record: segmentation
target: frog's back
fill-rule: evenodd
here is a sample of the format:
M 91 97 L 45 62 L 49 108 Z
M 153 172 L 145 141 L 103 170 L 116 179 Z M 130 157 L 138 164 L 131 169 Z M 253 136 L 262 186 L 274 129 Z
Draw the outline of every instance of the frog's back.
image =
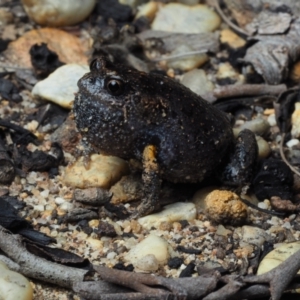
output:
M 221 165 L 231 148 L 233 141 L 233 135 L 231 125 L 229 119 L 226 114 L 219 110 L 184 86 L 167 77 L 154 74 L 147 74 L 147 76 L 142 75 L 137 81 L 135 86 L 139 88 L 142 94 L 142 105 L 143 117 L 147 124 L 143 131 L 143 136 L 148 136 L 158 145 L 158 156 L 159 164 L 164 177 L 171 181 L 190 182 L 202 181 L 206 177 L 214 172 Z

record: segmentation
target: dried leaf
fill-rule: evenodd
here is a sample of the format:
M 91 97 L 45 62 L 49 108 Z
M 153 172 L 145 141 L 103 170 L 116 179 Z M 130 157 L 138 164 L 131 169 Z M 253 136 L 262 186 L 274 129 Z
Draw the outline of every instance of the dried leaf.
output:
M 240 26 L 244 28 L 248 24 L 258 17 L 258 14 L 267 9 L 271 12 L 277 12 L 281 11 L 288 12 L 292 12 L 295 17 L 300 16 L 300 2 L 292 0 L 259 0 L 261 1 L 246 0 L 242 1 L 238 0 L 224 0 L 227 7 L 229 9 Z
M 6 51 L 3 53 L 6 59 L 16 67 L 17 66 L 21 68 L 32 68 L 29 51 L 32 46 L 36 44 L 46 43 L 49 49 L 57 53 L 59 57 L 59 60 L 65 63 L 70 63 L 87 64 L 87 56 L 86 54 L 89 46 L 78 38 L 64 31 L 52 28 L 41 28 L 43 29 L 33 30 L 27 32 L 21 37 L 15 41 L 10 43 Z
M 295 62 L 300 53 L 300 19 L 297 19 L 292 25 L 290 30 L 287 35 L 265 36 L 258 35 L 254 38 L 260 41 L 248 49 L 244 61 L 248 63 L 252 64 L 257 73 L 263 76 L 264 80 L 269 84 L 277 84 L 283 81 L 287 76 L 289 71 L 288 67 L 291 62 Z
M 254 18 L 252 22 L 246 25 L 246 31 L 252 34 L 256 33 L 264 35 L 271 34 L 281 34 L 285 32 L 289 29 L 292 19 L 291 15 L 287 13 L 277 13 L 269 11 L 263 11 L 255 18 Z

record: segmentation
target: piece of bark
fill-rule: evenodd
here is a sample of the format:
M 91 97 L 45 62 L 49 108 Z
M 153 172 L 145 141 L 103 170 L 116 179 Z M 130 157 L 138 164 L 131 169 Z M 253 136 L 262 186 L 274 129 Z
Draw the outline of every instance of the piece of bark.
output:
M 293 18 L 292 17 L 289 13 L 277 12 L 266 11 L 268 10 L 260 12 L 254 19 L 253 19 L 251 23 L 247 24 L 245 28 L 248 33 L 252 34 L 257 33 L 262 35 L 273 34 L 282 34 L 286 32 L 289 28 Z
M 249 283 L 270 283 L 270 291 L 272 300 L 280 300 L 281 297 L 284 291 L 288 286 L 297 273 L 300 267 L 300 251 L 297 252 L 290 256 L 285 262 L 281 264 L 277 267 L 266 273 L 256 276 L 248 276 L 243 279 L 244 282 Z
M 255 84 L 244 84 L 242 85 L 231 85 L 221 86 L 217 88 L 213 91 L 213 96 L 217 98 L 218 99 L 224 98 L 239 97 L 249 96 L 268 95 L 278 95 L 285 91 L 286 89 L 286 85 L 284 84 L 277 85 Z
M 135 273 L 111 269 L 99 266 L 94 266 L 94 268 L 100 275 L 102 279 L 108 282 L 125 286 L 141 293 L 149 293 L 149 296 L 158 296 L 176 295 L 180 299 L 199 299 L 215 289 L 220 276 L 219 272 L 215 272 L 212 274 L 195 277 L 172 279 L 158 276 L 154 276 L 147 274 Z M 137 298 L 141 300 L 146 298 Z M 156 288 L 160 285 L 160 289 Z
M 248 49 L 243 61 L 252 65 L 258 74 L 262 76 L 267 84 L 273 84 L 275 85 L 281 83 L 287 77 L 289 69 L 288 70 L 289 65 L 298 59 L 300 52 L 300 17 L 293 22 L 289 31 L 286 35 L 274 35 L 276 36 L 268 35 L 256 35 L 253 39 L 259 41 Z
M 209 295 L 203 298 L 203 300 L 214 300 L 229 299 L 241 289 L 244 285 L 243 283 L 238 281 L 239 280 L 234 280 L 234 278 L 231 278 L 228 283 L 224 286 L 218 290 L 209 294 Z
M 5 184 L 9 184 L 14 180 L 15 176 L 15 169 L 13 161 L 10 158 L 6 150 L 4 143 L 4 142 L 0 137 L 0 183 Z
M 51 142 L 55 142 L 60 144 L 65 152 L 70 153 L 74 155 L 76 151 L 76 144 L 77 146 L 80 140 L 80 135 L 76 128 L 76 125 L 74 120 L 71 114 L 70 114 L 63 124 L 57 128 L 57 130 L 52 133 L 51 138 Z
M 217 52 L 219 48 L 219 35 L 216 33 L 205 33 L 193 34 L 177 33 L 173 33 L 162 31 L 149 30 L 141 32 L 137 36 L 142 42 L 145 50 L 156 50 L 162 54 L 166 53 L 171 52 L 183 44 L 188 44 L 190 49 L 194 51 L 204 52 Z
M 72 210 L 68 212 L 64 219 L 67 222 L 77 222 L 81 220 L 88 220 L 97 219 L 98 217 L 98 213 L 94 211 L 88 209 L 82 208 L 73 208 Z
M 3 252 L 16 263 L 20 266 L 20 272 L 24 275 L 33 278 L 62 286 L 62 287 L 71 288 L 73 284 L 79 281 L 83 281 L 84 278 L 87 273 L 87 271 L 75 268 L 68 267 L 55 263 L 50 262 L 42 258 L 36 256 L 27 251 L 22 242 L 21 236 L 17 235 L 13 235 L 1 227 L 0 228 L 0 247 Z
M 262 12 L 267 10 L 273 12 L 279 12 L 283 9 L 288 12 L 291 12 L 294 16 L 299 17 L 300 15 L 300 2 L 293 0 L 258 0 L 260 1 L 246 0 L 241 1 L 239 0 L 224 0 L 227 7 L 230 10 L 238 24 L 243 28 L 248 24 Z

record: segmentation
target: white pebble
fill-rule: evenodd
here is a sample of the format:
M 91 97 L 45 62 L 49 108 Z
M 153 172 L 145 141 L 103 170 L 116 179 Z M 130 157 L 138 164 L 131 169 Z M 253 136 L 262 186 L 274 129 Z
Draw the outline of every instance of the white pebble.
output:
M 9 270 L 4 263 L 0 262 L 0 299 L 7 300 L 33 300 L 33 290 L 31 285 L 29 281 L 22 275 L 16 272 Z
M 300 103 L 298 102 L 296 102 L 295 105 L 295 109 L 292 115 L 292 128 L 291 133 L 294 138 L 296 138 L 300 137 Z
M 290 222 L 286 222 L 281 226 L 287 229 L 291 229 L 291 225 Z
M 172 223 L 173 222 L 183 220 L 188 220 L 186 221 L 194 220 L 196 216 L 196 208 L 194 203 L 190 203 L 178 202 L 177 203 L 171 204 L 164 207 L 162 211 L 157 213 L 146 216 L 138 219 L 138 222 L 145 228 L 150 230 L 152 226 L 153 227 L 158 228 L 161 223 L 164 222 Z
M 89 67 L 87 65 L 67 64 L 57 69 L 52 73 L 45 79 L 37 83 L 34 87 L 32 91 L 32 95 L 40 97 L 53 102 L 63 107 L 68 109 L 72 108 L 73 103 L 74 99 L 74 93 L 78 92 L 77 82 L 83 75 L 89 71 Z
M 159 264 L 156 258 L 153 254 L 148 254 L 138 260 L 137 261 L 135 267 L 138 269 L 145 271 L 152 272 L 150 271 L 155 271 L 159 268 Z
M 26 12 L 30 18 L 40 25 L 53 26 L 68 26 L 73 25 L 82 21 L 89 16 L 95 6 L 96 0 L 64 0 L 62 1 L 58 0 L 22 0 L 22 3 Z
M 168 244 L 166 240 L 160 237 L 153 234 L 151 234 L 138 244 L 132 248 L 125 256 L 125 260 L 131 263 L 136 267 L 139 260 L 150 254 L 155 257 L 159 265 L 163 265 L 168 261 L 169 257 L 174 255 L 172 248 Z M 146 271 L 151 271 L 149 270 L 143 270 Z
M 152 24 L 152 29 L 155 30 L 174 32 L 189 33 L 187 34 L 196 33 L 211 32 L 218 28 L 221 21 L 219 16 L 211 9 L 205 5 L 199 5 L 189 6 L 177 3 L 171 3 L 164 6 L 158 11 L 154 20 Z
M 49 195 L 49 190 L 47 190 L 49 189 L 45 190 L 41 192 L 40 193 L 41 196 L 45 198 L 47 198 Z
M 59 206 L 61 210 L 65 211 L 69 211 L 73 209 L 74 205 L 73 204 L 68 202 L 65 202 Z
M 294 146 L 298 145 L 299 143 L 299 139 L 292 139 L 290 140 L 286 143 L 286 145 L 287 147 L 292 148 Z
M 181 80 L 181 83 L 192 90 L 192 91 L 201 96 L 205 98 L 206 95 L 214 89 L 214 86 L 212 82 L 208 79 L 204 70 L 198 69 L 194 69 L 184 74 Z
M 44 205 L 40 205 L 42 204 L 38 205 L 35 205 L 34 208 L 35 211 L 44 211 L 45 210 Z
M 107 259 L 114 259 L 116 257 L 117 253 L 115 252 L 109 252 L 107 255 Z
M 276 123 L 276 119 L 275 114 L 271 114 L 271 116 L 270 114 L 267 120 L 269 122 L 270 126 L 274 126 L 278 123 Z
M 247 243 L 256 245 L 259 247 L 261 247 L 266 240 L 271 240 L 271 237 L 262 229 L 257 227 L 249 226 L 243 226 L 242 229 L 242 240 Z
M 66 200 L 60 197 L 56 197 L 58 198 L 55 198 L 55 203 L 58 205 L 60 205 L 63 204 L 65 201 Z
M 297 242 L 291 243 L 286 243 L 275 249 L 267 254 L 261 262 L 259 266 L 257 271 L 257 275 L 259 275 L 267 272 L 278 266 L 280 264 L 296 252 L 300 250 L 300 243 L 298 240 Z

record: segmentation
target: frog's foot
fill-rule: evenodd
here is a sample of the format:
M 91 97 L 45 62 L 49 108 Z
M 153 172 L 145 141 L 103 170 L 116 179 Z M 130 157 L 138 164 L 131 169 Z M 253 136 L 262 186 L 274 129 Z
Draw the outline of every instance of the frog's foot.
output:
M 135 212 L 131 215 L 130 219 L 135 219 L 150 213 L 155 209 L 159 201 L 159 195 L 161 182 L 159 177 L 158 166 L 156 159 L 156 147 L 152 145 L 148 145 L 143 152 L 143 173 L 142 177 L 144 185 L 144 196 L 141 203 Z
M 225 168 L 222 174 L 222 182 L 229 185 L 238 186 L 244 186 L 251 183 L 258 155 L 258 148 L 255 136 L 253 132 L 247 129 L 244 129 L 239 133 L 235 147 L 233 155 L 231 156 L 229 164 Z

